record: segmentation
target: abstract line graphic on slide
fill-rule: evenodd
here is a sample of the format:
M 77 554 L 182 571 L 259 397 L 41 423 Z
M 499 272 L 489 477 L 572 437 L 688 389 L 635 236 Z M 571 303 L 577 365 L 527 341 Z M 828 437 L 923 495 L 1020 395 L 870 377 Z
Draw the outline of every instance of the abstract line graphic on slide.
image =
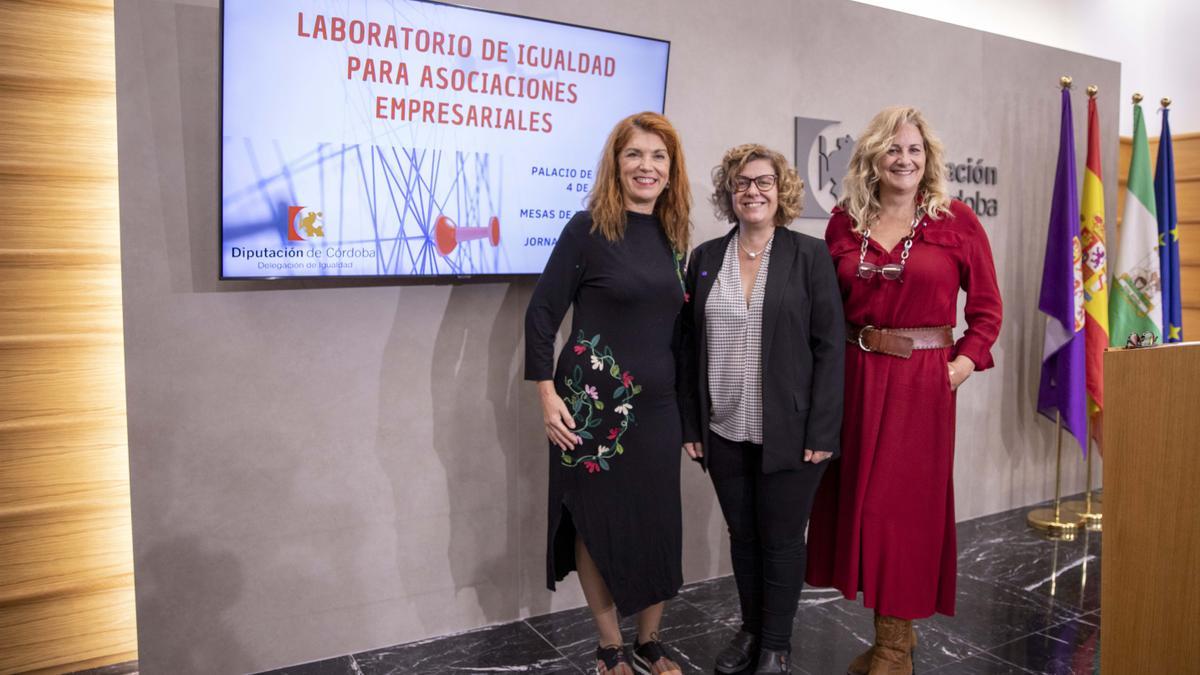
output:
M 290 151 L 282 142 L 256 143 L 248 139 L 225 139 L 224 158 L 225 169 L 224 212 L 247 215 L 244 221 L 225 220 L 224 263 L 227 276 L 310 276 L 465 275 L 504 273 L 511 269 L 506 250 L 499 246 L 502 234 L 502 159 L 486 153 L 398 147 L 320 144 Z

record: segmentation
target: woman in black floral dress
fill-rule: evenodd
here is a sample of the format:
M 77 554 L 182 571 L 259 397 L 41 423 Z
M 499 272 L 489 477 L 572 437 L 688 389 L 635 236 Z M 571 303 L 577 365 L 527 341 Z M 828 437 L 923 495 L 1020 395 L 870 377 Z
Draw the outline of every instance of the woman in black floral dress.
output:
M 659 675 L 679 672 L 679 667 L 667 656 L 657 635 L 664 604 L 681 586 L 680 420 L 675 383 L 679 314 L 684 301 L 681 263 L 688 248 L 690 193 L 679 137 L 665 117 L 647 112 L 628 117 L 613 128 L 604 149 L 586 211 L 577 213 L 565 227 L 534 290 L 526 316 L 526 379 L 538 382 L 546 433 L 551 443 L 547 580 L 549 589 L 575 569 L 598 629 L 597 673 L 630 673 L 617 616 L 639 615 L 633 660 L 638 672 Z M 568 308 L 574 306 L 571 337 L 554 365 L 554 338 Z

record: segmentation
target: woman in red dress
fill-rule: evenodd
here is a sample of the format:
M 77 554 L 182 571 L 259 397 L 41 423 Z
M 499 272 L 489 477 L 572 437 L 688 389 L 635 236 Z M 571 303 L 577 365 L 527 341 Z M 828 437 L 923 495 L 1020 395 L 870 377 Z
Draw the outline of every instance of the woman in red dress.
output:
M 830 467 L 817 494 L 810 525 L 808 583 L 836 587 L 850 600 L 862 593 L 864 605 L 875 610 L 876 644 L 849 664 L 849 674 L 911 674 L 916 635 L 911 622 L 938 613 L 954 615 L 956 555 L 953 479 L 955 427 L 955 391 L 973 372 L 993 366 L 990 350 L 1001 325 L 1001 300 L 987 236 L 971 208 L 947 195 L 942 147 L 917 109 L 897 107 L 880 111 L 857 142 L 845 184 L 846 193 L 827 226 L 826 241 L 834 260 L 848 323 L 842 459 Z M 964 335 L 953 340 L 959 289 L 966 291 Z

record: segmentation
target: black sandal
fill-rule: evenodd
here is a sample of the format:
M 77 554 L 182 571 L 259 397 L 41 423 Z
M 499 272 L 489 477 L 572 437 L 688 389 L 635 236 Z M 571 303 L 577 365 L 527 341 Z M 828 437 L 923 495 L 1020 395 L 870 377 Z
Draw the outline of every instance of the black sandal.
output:
M 666 649 L 655 632 L 647 643 L 640 643 L 635 640 L 634 647 L 634 669 L 640 675 L 682 675 L 682 670 L 678 664 L 668 656 Z
M 598 646 L 596 652 L 596 675 L 623 675 L 622 671 L 629 672 L 629 663 L 626 657 L 624 645 L 609 645 L 607 646 Z

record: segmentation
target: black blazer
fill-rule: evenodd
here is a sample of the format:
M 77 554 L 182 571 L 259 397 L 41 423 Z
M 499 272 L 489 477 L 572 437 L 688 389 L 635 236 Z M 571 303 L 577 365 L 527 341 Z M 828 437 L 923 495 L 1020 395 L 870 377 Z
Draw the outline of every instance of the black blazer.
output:
M 781 227 L 775 231 L 764 294 L 762 340 L 763 473 L 802 468 L 804 449 L 840 454 L 840 435 L 843 411 L 845 326 L 840 292 L 833 262 L 824 241 Z M 727 235 L 701 244 L 693 251 L 684 277 L 688 301 L 683 310 L 679 390 L 684 442 L 709 442 L 710 397 L 704 309 L 710 292 L 720 270 L 726 249 L 737 232 L 736 226 Z M 703 462 L 707 467 L 707 450 Z

